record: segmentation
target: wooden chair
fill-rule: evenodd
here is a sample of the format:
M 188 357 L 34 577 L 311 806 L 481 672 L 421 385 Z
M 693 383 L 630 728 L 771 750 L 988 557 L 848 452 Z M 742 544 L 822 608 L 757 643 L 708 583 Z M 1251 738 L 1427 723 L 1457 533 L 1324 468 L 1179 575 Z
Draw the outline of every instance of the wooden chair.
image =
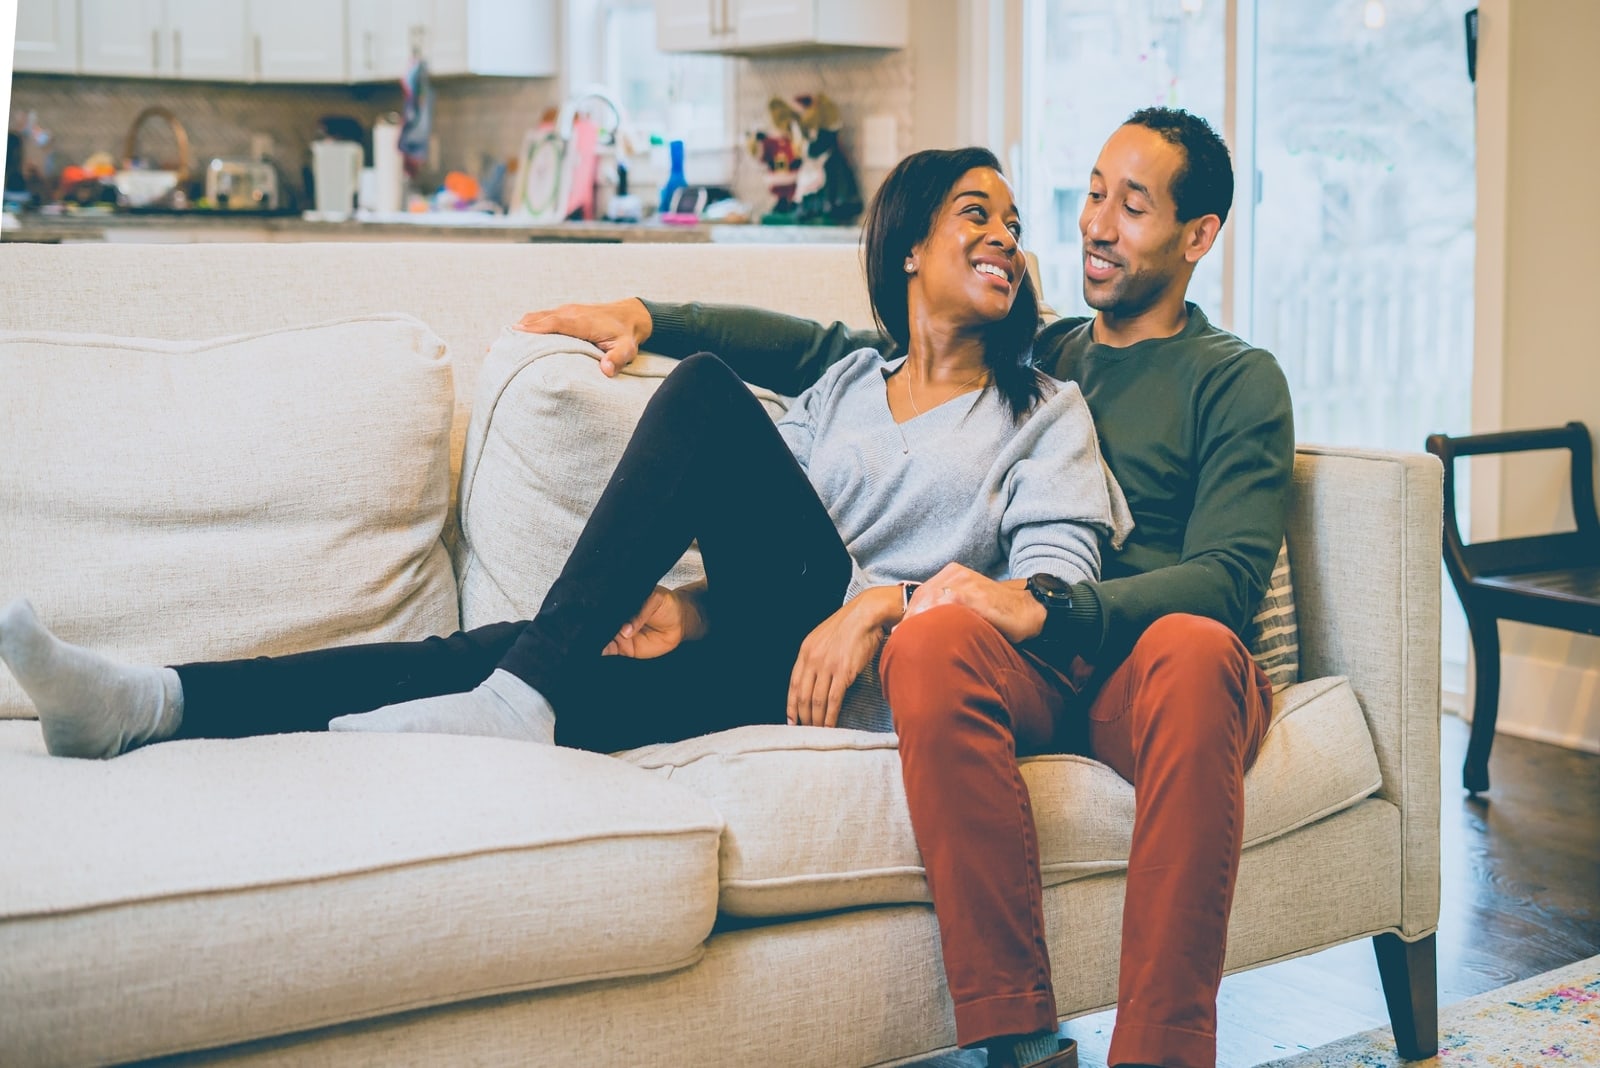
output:
M 1593 454 L 1590 433 L 1582 422 L 1569 422 L 1563 427 L 1456 437 L 1434 434 L 1427 437 L 1426 449 L 1440 458 L 1444 466 L 1443 503 L 1444 560 L 1468 620 L 1475 660 L 1476 693 L 1470 740 L 1463 770 L 1464 787 L 1474 795 L 1489 788 L 1488 762 L 1498 710 L 1500 667 L 1498 620 L 1503 619 L 1594 635 L 1600 634 L 1600 520 L 1597 516 L 1593 476 Z M 1577 529 L 1571 532 L 1463 544 L 1456 516 L 1453 461 L 1460 456 L 1497 454 L 1563 448 L 1571 454 L 1571 501 Z

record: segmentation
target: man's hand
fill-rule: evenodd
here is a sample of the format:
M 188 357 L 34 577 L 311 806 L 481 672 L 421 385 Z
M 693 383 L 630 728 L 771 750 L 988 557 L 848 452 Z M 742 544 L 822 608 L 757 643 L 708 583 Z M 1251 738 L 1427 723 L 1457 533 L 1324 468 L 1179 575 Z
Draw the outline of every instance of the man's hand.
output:
M 567 304 L 554 309 L 527 313 L 513 327 L 523 332 L 561 334 L 591 342 L 602 351 L 601 370 L 608 377 L 613 377 L 636 357 L 642 345 L 652 333 L 653 322 L 642 301 L 635 297 L 604 304 Z
M 1025 580 L 998 582 L 956 563 L 950 563 L 923 583 L 913 596 L 905 613 L 908 618 L 937 605 L 946 604 L 961 604 L 975 611 L 1015 645 L 1037 636 L 1043 629 L 1046 619 L 1046 609 L 1025 587 Z
M 899 618 L 901 590 L 897 585 L 866 589 L 816 627 L 802 643 L 791 677 L 787 703 L 787 719 L 790 724 L 835 727 L 846 690 L 870 662 L 884 636 L 885 628 Z
M 602 650 L 602 655 L 617 655 L 639 659 L 650 659 L 664 655 L 686 641 L 700 640 L 708 629 L 694 599 L 680 591 L 657 586 L 635 617 L 623 626 L 618 633 Z

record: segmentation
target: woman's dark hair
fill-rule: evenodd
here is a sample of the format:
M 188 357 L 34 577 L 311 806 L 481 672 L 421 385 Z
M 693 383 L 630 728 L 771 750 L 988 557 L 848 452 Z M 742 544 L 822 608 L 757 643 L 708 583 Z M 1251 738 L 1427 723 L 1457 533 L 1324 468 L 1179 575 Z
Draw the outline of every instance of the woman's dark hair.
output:
M 1222 224 L 1226 222 L 1234 193 L 1234 178 L 1229 151 L 1224 141 L 1204 119 L 1184 110 L 1164 107 L 1149 107 L 1133 112 L 1123 125 L 1138 125 L 1153 131 L 1183 152 L 1185 160 L 1172 179 L 1172 192 L 1177 218 L 1180 223 L 1208 214 L 1216 214 Z
M 909 344 L 908 280 L 903 264 L 914 248 L 928 236 L 940 207 L 960 177 L 976 167 L 1003 173 L 995 154 L 979 146 L 949 150 L 924 150 L 906 157 L 888 175 L 873 198 L 864 227 L 863 248 L 869 294 L 877 327 L 904 352 Z M 1039 301 L 1024 259 L 1024 271 L 1012 309 L 1006 318 L 989 326 L 984 336 L 984 358 L 994 384 L 1019 420 L 1040 399 L 1046 379 L 1032 365 L 1033 342 L 1039 326 Z

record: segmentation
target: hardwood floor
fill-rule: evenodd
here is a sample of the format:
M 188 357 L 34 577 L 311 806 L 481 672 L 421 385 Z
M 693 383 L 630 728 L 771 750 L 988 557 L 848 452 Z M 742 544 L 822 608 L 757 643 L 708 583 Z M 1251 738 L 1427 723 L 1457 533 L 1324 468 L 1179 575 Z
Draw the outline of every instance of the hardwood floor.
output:
M 1441 906 L 1438 936 L 1438 977 L 1440 1006 L 1600 953 L 1600 757 L 1502 735 L 1495 740 L 1492 759 L 1493 788 L 1481 801 L 1469 800 L 1460 784 L 1469 726 L 1451 715 L 1442 722 Z M 1371 941 L 1363 940 L 1306 957 L 1226 978 L 1219 997 L 1219 1068 L 1245 1068 L 1389 1022 Z M 1079 1042 L 1082 1068 L 1103 1068 L 1115 1013 L 1110 1011 L 1073 1019 L 1061 1029 Z M 982 1054 L 960 1053 L 926 1061 L 927 1068 L 981 1068 Z

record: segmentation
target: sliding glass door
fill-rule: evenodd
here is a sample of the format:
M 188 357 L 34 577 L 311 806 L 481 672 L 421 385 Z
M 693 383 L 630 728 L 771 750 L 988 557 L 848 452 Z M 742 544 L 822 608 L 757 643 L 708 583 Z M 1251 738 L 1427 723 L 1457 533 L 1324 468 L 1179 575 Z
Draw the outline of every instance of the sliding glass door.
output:
M 1301 440 L 1420 450 L 1430 431 L 1463 431 L 1470 421 L 1475 199 L 1473 97 L 1465 62 L 1463 15 L 1469 0 L 1348 0 L 1340 3 L 1299 4 L 1261 3 L 1257 10 L 1254 157 L 1259 172 L 1249 338 L 1277 353 L 1290 379 Z

